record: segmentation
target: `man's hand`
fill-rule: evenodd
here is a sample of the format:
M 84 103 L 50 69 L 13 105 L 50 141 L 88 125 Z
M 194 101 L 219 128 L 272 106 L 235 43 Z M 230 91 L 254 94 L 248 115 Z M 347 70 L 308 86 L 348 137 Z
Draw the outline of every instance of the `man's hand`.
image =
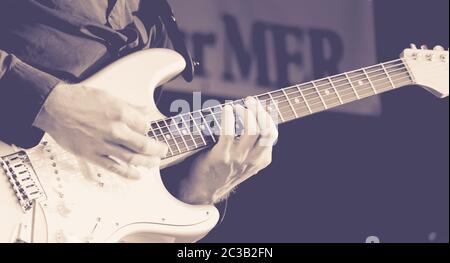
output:
M 159 164 L 161 157 L 165 156 L 168 150 L 167 146 L 145 136 L 148 130 L 149 121 L 146 117 L 147 112 L 143 109 L 138 109 L 119 99 L 113 97 L 102 91 L 84 87 L 65 84 L 60 84 L 52 91 L 35 121 L 34 125 L 50 134 L 60 146 L 72 153 L 115 173 L 127 177 L 136 178 L 140 175 L 132 166 L 142 166 L 153 167 Z
M 183 201 L 193 204 L 208 204 L 215 203 L 227 197 L 230 191 L 239 184 L 257 173 L 271 163 L 273 145 L 277 139 L 278 133 L 277 128 L 272 118 L 264 109 L 262 105 L 253 98 L 247 98 L 245 104 L 246 108 L 239 106 L 225 106 L 222 114 L 221 121 L 222 133 L 217 144 L 208 152 L 200 156 L 195 160 L 188 178 L 181 184 L 180 197 Z M 235 114 L 243 121 L 244 127 L 244 133 L 237 139 L 235 135 Z

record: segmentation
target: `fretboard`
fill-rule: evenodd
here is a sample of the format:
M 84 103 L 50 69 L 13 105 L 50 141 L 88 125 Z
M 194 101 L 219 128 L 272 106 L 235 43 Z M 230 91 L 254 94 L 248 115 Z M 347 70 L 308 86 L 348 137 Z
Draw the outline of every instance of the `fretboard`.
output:
M 294 120 L 316 113 L 388 91 L 407 85 L 413 84 L 413 80 L 402 58 L 368 67 L 309 82 L 254 96 L 271 115 L 275 123 L 280 124 Z M 152 122 L 148 135 L 153 138 L 168 145 L 170 149 L 166 158 L 179 155 L 214 145 L 217 141 L 221 130 L 221 110 L 227 104 L 244 104 L 244 99 L 239 100 L 188 113 L 183 113 L 176 116 Z

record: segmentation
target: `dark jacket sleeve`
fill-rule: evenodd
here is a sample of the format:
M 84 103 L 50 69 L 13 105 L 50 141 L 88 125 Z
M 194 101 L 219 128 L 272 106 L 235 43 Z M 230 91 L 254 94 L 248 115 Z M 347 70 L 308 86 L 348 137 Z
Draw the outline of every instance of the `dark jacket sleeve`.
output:
M 44 102 L 51 91 L 61 80 L 37 69 L 23 62 L 13 55 L 5 52 L 0 49 L 0 140 L 10 144 L 14 144 L 26 148 L 34 146 L 39 141 L 44 132 L 34 127 L 33 123 L 39 112 Z

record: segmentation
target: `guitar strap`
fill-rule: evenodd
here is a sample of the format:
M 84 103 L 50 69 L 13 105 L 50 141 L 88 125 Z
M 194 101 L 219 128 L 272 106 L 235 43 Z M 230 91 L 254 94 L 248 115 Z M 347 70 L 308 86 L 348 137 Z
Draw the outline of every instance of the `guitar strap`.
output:
M 167 0 L 152 0 L 152 10 L 155 10 L 155 12 L 163 24 L 166 30 L 168 36 L 172 43 L 174 49 L 183 56 L 186 62 L 186 68 L 181 74 L 186 81 L 190 82 L 193 80 L 195 72 L 195 67 L 199 64 L 193 61 L 192 57 L 186 46 L 185 38 L 183 34 L 180 30 L 177 23 L 173 10 Z

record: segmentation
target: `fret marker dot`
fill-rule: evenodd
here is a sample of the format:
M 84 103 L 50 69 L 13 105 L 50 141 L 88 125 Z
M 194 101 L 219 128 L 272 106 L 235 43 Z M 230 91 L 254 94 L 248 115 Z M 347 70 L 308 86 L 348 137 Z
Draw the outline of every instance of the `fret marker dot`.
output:
M 325 91 L 325 95 L 330 95 L 331 93 L 329 89 L 326 89 Z
M 300 103 L 300 101 L 297 97 L 294 101 L 296 104 Z
M 187 130 L 182 130 L 183 135 L 187 135 L 188 134 Z
M 268 109 L 268 111 L 274 110 L 272 109 L 274 108 L 270 106 L 266 108 Z
M 167 139 L 171 139 L 172 138 L 170 134 L 167 134 L 166 137 Z
M 362 86 L 363 84 L 364 86 L 364 81 L 363 80 L 359 80 L 358 83 L 358 85 Z
M 203 130 L 205 130 L 206 126 L 205 128 L 205 125 L 200 125 L 200 129 Z

